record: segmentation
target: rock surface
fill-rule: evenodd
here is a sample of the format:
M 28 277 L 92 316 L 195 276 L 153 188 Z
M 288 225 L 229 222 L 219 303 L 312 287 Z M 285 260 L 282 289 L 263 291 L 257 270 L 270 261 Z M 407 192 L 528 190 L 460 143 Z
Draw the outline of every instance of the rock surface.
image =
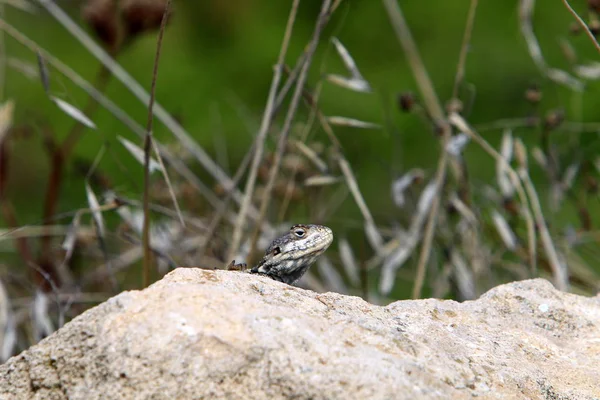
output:
M 587 298 L 556 291 L 549 282 L 539 279 L 498 286 L 475 301 L 461 303 L 437 300 L 399 301 L 382 308 L 357 298 L 330 293 L 321 295 L 257 276 L 237 272 L 178 269 L 146 290 L 123 293 L 82 314 L 53 335 L 0 366 L 0 399 L 439 399 L 486 398 L 493 399 L 600 399 L 600 297 Z

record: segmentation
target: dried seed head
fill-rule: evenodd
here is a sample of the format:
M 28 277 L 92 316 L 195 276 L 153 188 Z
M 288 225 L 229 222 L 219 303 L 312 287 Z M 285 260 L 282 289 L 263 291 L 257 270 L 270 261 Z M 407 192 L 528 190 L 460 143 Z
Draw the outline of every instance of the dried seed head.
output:
M 401 94 L 398 96 L 398 104 L 400 109 L 405 112 L 410 112 L 414 106 L 416 101 L 414 94 L 410 92 L 406 92 Z
M 167 2 L 166 0 L 121 0 L 120 5 L 123 20 L 125 24 L 127 32 L 129 36 L 134 36 L 150 30 L 157 30 L 160 26 L 166 8 Z
M 556 109 L 558 110 L 553 110 L 549 111 L 544 120 L 544 125 L 545 129 L 550 130 L 557 128 L 563 122 L 564 118 L 564 111 L 560 109 Z
M 526 169 L 527 167 L 527 151 L 525 146 L 521 139 L 516 139 L 514 143 L 514 152 L 515 158 L 517 161 L 520 167 Z
M 296 172 L 297 174 L 304 175 L 308 174 L 310 172 L 310 168 L 305 158 L 298 154 L 288 153 L 282 159 L 281 165 L 283 169 L 292 172 Z
M 525 99 L 531 103 L 536 104 L 540 102 L 542 98 L 542 93 L 540 89 L 537 85 L 532 85 L 526 90 L 525 95 Z
M 425 174 L 424 170 L 420 169 L 417 168 L 412 170 L 414 173 L 414 178 L 413 182 L 415 185 L 419 185 L 423 183 L 424 181 Z
M 579 35 L 581 32 L 581 27 L 579 23 L 578 22 L 574 22 L 570 24 L 569 29 L 569 33 L 574 36 Z
M 446 212 L 449 216 L 453 216 L 458 215 L 458 210 L 453 202 L 447 202 L 446 205 Z
M 227 192 L 225 188 L 222 184 L 218 183 L 213 186 L 213 190 L 216 195 L 220 197 L 226 196 Z
M 441 137 L 452 134 L 451 133 L 451 127 L 447 120 L 442 119 L 438 119 L 436 120 L 432 120 L 433 126 L 433 132 L 437 137 Z
M 596 37 L 597 37 L 600 32 L 600 22 L 599 20 L 594 18 L 588 23 L 588 27 L 591 33 Z
M 519 207 L 517 202 L 512 198 L 507 197 L 503 199 L 503 203 L 502 205 L 505 210 L 512 216 L 518 216 L 519 214 Z
M 259 180 L 264 182 L 268 181 L 270 172 L 270 164 L 264 163 L 262 163 L 259 167 L 258 169 L 257 176 Z
M 589 174 L 586 178 L 586 182 L 585 183 L 586 189 L 589 194 L 594 194 L 598 193 L 599 184 L 596 178 L 590 175 Z
M 456 98 L 451 98 L 446 105 L 446 109 L 449 114 L 454 113 L 460 114 L 463 110 L 463 103 L 460 99 Z
M 95 32 L 99 39 L 112 51 L 116 51 L 125 39 L 131 39 L 140 34 L 147 31 L 159 28 L 166 8 L 166 0 L 88 0 L 82 8 L 82 17 L 91 27 Z
M 92 28 L 99 39 L 103 43 L 110 49 L 114 50 L 118 48 L 122 40 L 122 28 L 120 19 L 118 17 L 116 0 L 89 0 L 82 8 L 81 12 L 83 20 Z

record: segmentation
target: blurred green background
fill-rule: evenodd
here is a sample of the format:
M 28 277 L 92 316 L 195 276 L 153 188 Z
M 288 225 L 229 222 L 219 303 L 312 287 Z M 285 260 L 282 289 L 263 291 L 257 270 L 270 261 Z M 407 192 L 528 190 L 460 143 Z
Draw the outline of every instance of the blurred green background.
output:
M 165 35 L 157 87 L 157 100 L 178 119 L 199 144 L 214 156 L 217 139 L 226 142 L 229 164 L 222 166 L 232 175 L 251 143 L 261 118 L 291 3 L 290 1 L 244 0 L 175 1 L 173 14 Z M 325 114 L 346 116 L 383 125 L 382 130 L 335 129 L 357 177 L 362 192 L 379 225 L 390 226 L 411 216 L 394 205 L 390 192 L 391 182 L 412 167 L 424 168 L 427 180 L 433 177 L 439 154 L 439 140 L 428 125 L 413 114 L 400 112 L 396 96 L 407 91 L 419 94 L 413 76 L 381 1 L 344 0 L 324 32 L 307 82 L 313 87 L 324 73 L 347 74 L 329 39 L 334 36 L 342 41 L 375 91 L 371 94 L 357 93 L 324 82 L 320 105 Z M 532 61 L 519 28 L 518 1 L 480 1 L 467 57 L 465 82 L 460 91 L 467 120 L 474 126 L 506 118 L 523 118 L 536 113 L 542 116 L 551 110 L 562 109 L 568 122 L 597 122 L 599 109 L 598 82 L 587 82 L 584 93 L 575 93 L 546 79 Z M 41 127 L 48 127 L 57 141 L 64 138 L 75 122 L 46 97 L 39 77 L 30 78 L 10 67 L 6 71 L 2 98 L 15 100 L 15 126 L 30 126 L 30 134 L 12 140 L 8 195 L 15 205 L 19 224 L 39 224 L 50 161 L 42 146 Z M 400 3 L 441 102 L 447 102 L 451 94 L 470 1 L 463 0 L 400 1 Z M 120 192 L 141 200 L 142 168 L 116 140 L 118 134 L 140 145 L 142 141 L 102 108 L 91 116 L 99 130 L 87 130 L 75 148 L 75 157 L 92 162 L 103 144 L 110 147 L 98 167 Z M 4 19 L 91 82 L 100 66 L 81 44 L 39 6 L 35 14 L 4 6 Z M 598 61 L 598 54 L 586 36 L 569 34 L 573 19 L 561 2 L 537 2 L 533 24 L 548 65 L 568 70 L 573 66 L 561 50 L 561 41 L 567 41 L 576 52 L 578 63 Z M 142 35 L 120 52 L 116 59 L 143 87 L 150 89 L 157 32 Z M 598 132 L 579 133 L 559 130 L 552 133 L 552 142 L 557 144 L 565 163 L 592 158 L 598 149 Z M 286 63 L 293 65 L 311 36 L 321 3 L 302 0 Z M 87 207 L 82 174 L 69 162 L 66 167 L 58 213 Z M 464 152 L 473 186 L 495 183 L 495 163 L 472 142 Z M 353 199 L 348 196 L 330 222 L 337 234 L 363 236 L 362 220 Z M 114 79 L 105 93 L 140 124 L 145 125 L 148 110 Z M 51 92 L 83 110 L 88 96 L 51 68 Z M 4 56 L 37 66 L 36 55 L 5 34 Z M 86 2 L 60 1 L 60 5 L 89 32 L 79 9 Z M 517 128 L 512 132 L 530 145 L 539 143 L 540 133 L 538 128 Z M 544 173 L 532 163 L 533 178 L 544 202 L 548 183 Z M 576 209 L 567 205 L 554 219 L 578 227 Z M 523 95 L 532 84 L 540 87 L 543 97 L 536 109 Z M 175 140 L 160 122 L 155 122 L 155 136 L 166 144 Z M 484 131 L 483 136 L 498 149 L 502 129 Z M 210 185 L 215 182 L 194 162 L 191 168 Z M 310 138 L 329 144 L 326 135 L 316 127 Z M 573 5 L 583 16 L 587 15 L 585 2 L 573 0 Z M 593 220 L 598 221 L 598 201 L 589 205 Z M 308 112 L 303 106 L 296 121 L 303 121 Z M 310 211 L 310 205 L 304 205 L 300 214 Z

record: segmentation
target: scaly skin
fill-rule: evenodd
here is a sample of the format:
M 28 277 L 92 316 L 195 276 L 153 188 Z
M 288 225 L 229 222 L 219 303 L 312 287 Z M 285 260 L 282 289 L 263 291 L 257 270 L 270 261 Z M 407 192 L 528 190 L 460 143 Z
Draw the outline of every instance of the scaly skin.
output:
M 291 285 L 298 281 L 308 269 L 325 250 L 329 247 L 333 240 L 333 233 L 331 229 L 327 227 L 319 225 L 307 225 L 299 224 L 291 227 L 289 231 L 284 235 L 274 240 L 267 249 L 263 258 L 250 272 L 262 274 L 266 275 L 274 279 Z

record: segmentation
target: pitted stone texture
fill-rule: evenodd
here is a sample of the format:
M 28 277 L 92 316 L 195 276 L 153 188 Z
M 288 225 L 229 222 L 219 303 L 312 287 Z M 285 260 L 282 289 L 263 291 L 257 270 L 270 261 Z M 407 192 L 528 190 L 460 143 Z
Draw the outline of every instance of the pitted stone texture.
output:
M 54 334 L 0 366 L 0 399 L 409 399 L 459 399 L 477 397 L 488 399 L 600 399 L 600 297 L 587 298 L 557 291 L 545 280 L 522 281 L 497 287 L 475 301 L 461 303 L 437 300 L 398 301 L 385 307 L 372 305 L 359 298 L 330 293 L 319 294 L 246 273 L 180 268 L 146 290 L 122 293 L 76 318 Z

